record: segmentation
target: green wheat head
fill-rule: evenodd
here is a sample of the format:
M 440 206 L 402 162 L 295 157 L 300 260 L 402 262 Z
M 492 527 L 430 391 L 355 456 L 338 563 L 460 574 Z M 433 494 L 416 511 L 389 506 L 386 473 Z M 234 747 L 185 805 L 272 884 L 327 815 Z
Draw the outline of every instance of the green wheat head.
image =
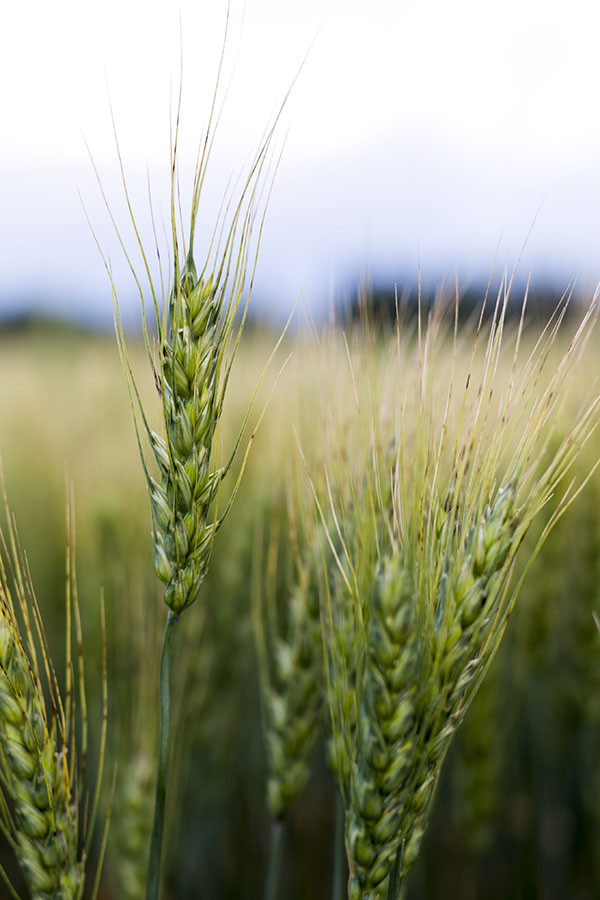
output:
M 98 777 L 95 792 L 86 816 L 82 817 L 87 746 L 87 728 L 83 656 L 78 659 L 80 706 L 83 718 L 76 726 L 82 747 L 76 744 L 75 701 L 73 693 L 73 668 L 70 651 L 71 620 L 73 616 L 78 643 L 81 647 L 81 627 L 74 580 L 72 549 L 67 549 L 67 661 L 66 694 L 62 698 L 45 639 L 43 626 L 24 556 L 19 546 L 11 515 L 5 502 L 8 526 L 7 538 L 0 532 L 0 827 L 18 859 L 30 897 L 37 900 L 79 900 L 83 895 L 89 847 L 97 814 L 106 731 L 106 717 L 100 740 Z M 12 897 L 18 896 L 4 872 L 0 870 Z M 99 871 L 91 897 L 97 895 Z
M 304 789 L 309 779 L 313 750 L 321 734 L 324 709 L 318 567 L 320 563 L 317 522 L 309 514 L 308 498 L 300 496 L 301 482 L 297 471 L 288 478 L 287 499 L 287 514 L 271 509 L 271 525 L 263 577 L 259 573 L 263 568 L 262 559 L 255 562 L 256 581 L 253 592 L 253 626 L 257 650 L 265 737 L 267 749 L 267 803 L 272 820 L 284 820 L 292 802 Z M 280 518 L 284 524 L 280 535 Z
M 217 81 L 209 121 L 194 171 L 188 226 L 182 221 L 178 147 L 180 106 L 177 111 L 171 155 L 170 242 L 167 255 L 156 245 L 159 273 L 154 273 L 134 215 L 117 141 L 123 188 L 143 267 L 143 276 L 137 274 L 100 183 L 104 199 L 140 296 L 146 349 L 160 403 L 162 429 L 154 430 L 142 401 L 128 354 L 116 288 L 108 259 L 104 261 L 113 287 L 117 341 L 128 382 L 142 459 L 151 502 L 155 569 L 164 586 L 164 601 L 175 616 L 195 602 L 205 577 L 215 536 L 229 511 L 239 487 L 248 452 L 227 501 L 219 507 L 220 486 L 236 459 L 258 387 L 253 395 L 229 456 L 221 464 L 217 463 L 219 429 L 228 382 L 246 318 L 266 208 L 262 176 L 267 166 L 280 110 L 251 163 L 237 195 L 230 191 L 224 198 L 209 244 L 198 263 L 195 241 L 204 183 L 213 145 L 219 77 Z M 146 303 L 150 300 L 155 312 L 156 339 L 151 338 L 146 323 Z M 145 435 L 155 465 L 147 463 L 142 444 Z M 170 272 L 163 272 L 162 256 L 169 256 Z
M 338 572 L 327 580 L 323 622 L 329 702 L 333 726 L 332 758 L 346 807 L 346 845 L 350 871 L 349 898 L 396 897 L 402 879 L 416 858 L 447 748 L 498 646 L 517 594 L 510 581 L 516 554 L 534 518 L 558 488 L 596 423 L 597 399 L 575 419 L 571 433 L 552 454 L 547 451 L 557 404 L 578 361 L 596 312 L 590 309 L 563 358 L 553 359 L 553 343 L 565 309 L 561 307 L 523 364 L 518 359 L 523 330 L 504 336 L 506 296 L 497 306 L 486 335 L 481 323 L 471 353 L 457 334 L 449 344 L 435 315 L 414 349 L 399 340 L 391 380 L 372 389 L 368 446 L 360 480 L 347 468 L 335 473 L 339 499 L 349 485 L 328 541 L 336 556 Z M 567 491 L 541 535 L 542 541 L 571 498 Z M 508 378 L 501 384 L 500 370 L 507 353 L 514 355 Z M 454 384 L 464 378 L 464 391 L 455 395 Z

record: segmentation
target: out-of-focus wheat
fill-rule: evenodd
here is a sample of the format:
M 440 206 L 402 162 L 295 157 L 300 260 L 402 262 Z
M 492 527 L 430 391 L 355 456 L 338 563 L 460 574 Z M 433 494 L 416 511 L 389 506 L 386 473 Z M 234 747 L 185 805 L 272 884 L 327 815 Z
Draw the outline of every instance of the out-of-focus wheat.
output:
M 561 307 L 526 360 L 519 360 L 520 331 L 503 339 L 505 295 L 486 330 L 479 328 L 465 373 L 464 390 L 454 394 L 461 365 L 458 338 L 449 353 L 443 346 L 440 321 L 434 317 L 411 357 L 398 355 L 393 378 L 402 382 L 397 394 L 390 379 L 370 407 L 367 456 L 360 481 L 344 466 L 330 468 L 341 503 L 329 541 L 337 556 L 339 573 L 333 581 L 325 618 L 329 696 L 337 767 L 346 806 L 346 845 L 350 869 L 349 898 L 376 897 L 397 896 L 401 881 L 416 858 L 446 750 L 499 643 L 517 595 L 510 578 L 516 554 L 535 516 L 558 488 L 596 424 L 597 398 L 574 419 L 569 436 L 549 453 L 552 423 L 587 340 L 596 308 L 591 308 L 553 372 L 546 368 L 562 316 Z M 542 541 L 572 495 L 567 493 L 542 533 Z M 391 434 L 385 418 L 396 401 Z M 396 450 L 390 463 L 390 446 Z

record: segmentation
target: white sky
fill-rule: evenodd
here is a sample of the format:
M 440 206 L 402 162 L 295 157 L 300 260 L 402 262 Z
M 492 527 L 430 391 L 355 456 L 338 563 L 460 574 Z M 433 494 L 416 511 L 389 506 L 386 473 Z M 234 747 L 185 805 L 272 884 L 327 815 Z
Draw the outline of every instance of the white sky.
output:
M 332 282 L 339 288 L 369 267 L 393 281 L 416 275 L 419 258 L 426 277 L 489 272 L 499 241 L 501 262 L 513 263 L 537 214 L 523 265 L 585 284 L 600 280 L 600 139 L 598 49 L 600 7 L 586 0 L 564 3 L 533 0 L 396 0 L 231 0 L 226 75 L 233 75 L 212 172 L 216 197 L 230 174 L 239 172 L 309 49 L 281 125 L 287 138 L 268 219 L 256 293 L 283 309 L 291 305 L 308 272 L 307 303 L 327 302 Z M 112 315 L 105 275 L 82 213 L 78 189 L 127 294 L 130 287 L 95 186 L 85 145 L 87 139 L 118 217 L 122 216 L 108 95 L 134 194 L 143 209 L 147 167 L 157 202 L 167 187 L 170 103 L 179 79 L 180 47 L 183 53 L 183 140 L 190 159 L 206 119 L 225 22 L 226 0 L 63 0 L 5 3 L 0 28 L 0 300 L 50 299 L 64 308 L 79 302 Z

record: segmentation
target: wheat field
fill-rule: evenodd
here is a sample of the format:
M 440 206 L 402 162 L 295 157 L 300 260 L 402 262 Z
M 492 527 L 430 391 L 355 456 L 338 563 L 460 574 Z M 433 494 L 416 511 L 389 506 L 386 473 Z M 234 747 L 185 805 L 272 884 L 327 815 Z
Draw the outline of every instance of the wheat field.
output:
M 173 737 L 164 852 L 164 897 L 248 898 L 268 895 L 270 817 L 282 825 L 273 897 L 338 898 L 346 893 L 345 851 L 336 832 L 338 745 L 363 747 L 353 713 L 383 677 L 382 662 L 368 675 L 373 622 L 366 630 L 366 654 L 343 609 L 355 576 L 359 599 L 369 576 L 372 533 L 381 545 L 402 526 L 361 516 L 384 487 L 389 461 L 365 481 L 369 456 L 397 424 L 403 397 L 414 397 L 420 349 L 415 318 L 406 316 L 401 332 L 364 326 L 284 339 L 256 398 L 247 438 L 267 403 L 233 510 L 219 533 L 199 599 L 181 623 L 173 683 Z M 66 497 L 72 484 L 75 510 L 75 560 L 88 688 L 89 758 L 95 764 L 102 723 L 102 603 L 105 609 L 108 700 L 108 738 L 100 808 L 103 818 L 113 804 L 99 897 L 144 897 L 158 728 L 158 657 L 164 620 L 160 583 L 153 572 L 151 511 L 115 339 L 42 324 L 0 336 L 0 448 L 9 501 L 29 568 L 59 686 L 64 691 Z M 600 611 L 600 479 L 594 474 L 556 524 L 526 574 L 503 639 L 447 753 L 419 831 L 419 854 L 402 887 L 405 898 L 596 897 L 600 875 L 599 841 L 600 639 L 592 614 Z M 218 439 L 218 454 L 226 455 L 276 337 L 256 329 L 246 331 L 234 364 Z M 427 416 L 442 422 L 453 361 L 459 399 L 472 335 L 467 328 L 453 341 L 452 309 L 439 328 L 427 389 Z M 566 488 L 583 484 L 600 455 L 600 439 L 594 432 L 549 492 L 510 563 L 516 581 Z M 570 389 L 555 414 L 552 433 L 530 450 L 549 460 L 590 400 L 598 342 L 594 335 L 571 373 Z M 365 896 L 382 896 L 379 877 L 353 837 L 364 767 L 351 761 L 345 775 L 346 850 Z M 539 394 L 551 380 L 578 321 L 576 313 L 565 321 L 535 386 Z M 133 336 L 128 347 L 141 394 L 151 411 L 155 393 L 143 346 Z M 419 443 L 419 417 L 409 401 L 404 412 L 404 468 L 424 450 Z M 494 385 L 510 385 L 516 324 L 506 323 L 506 353 L 495 362 Z M 492 419 L 476 435 L 491 442 L 499 468 L 513 438 Z M 25 889 L 7 843 L 0 860 L 20 893 Z M 538 325 L 524 328 L 520 353 L 527 360 Z M 412 647 L 417 625 L 402 625 L 402 646 Z M 407 497 L 412 476 L 404 483 L 399 473 L 393 489 Z M 101 832 L 90 846 L 90 861 L 101 854 Z M 327 631 L 327 608 L 333 616 L 338 642 Z M 471 627 L 471 612 L 460 612 L 463 630 Z M 406 559 L 409 539 L 397 536 Z M 298 682 L 293 665 L 303 659 Z

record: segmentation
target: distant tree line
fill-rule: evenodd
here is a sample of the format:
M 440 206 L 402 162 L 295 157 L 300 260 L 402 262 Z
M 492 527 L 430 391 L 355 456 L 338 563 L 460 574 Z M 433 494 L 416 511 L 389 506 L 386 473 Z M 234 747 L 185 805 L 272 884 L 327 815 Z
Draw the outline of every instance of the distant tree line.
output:
M 496 284 L 477 284 L 457 289 L 448 287 L 441 289 L 419 288 L 415 285 L 407 284 L 390 287 L 359 287 L 341 304 L 339 317 L 342 322 L 354 323 L 367 319 L 373 324 L 385 327 L 395 325 L 398 316 L 402 322 L 416 318 L 420 304 L 422 318 L 426 319 L 427 315 L 437 302 L 445 304 L 449 311 L 453 311 L 458 297 L 458 319 L 460 324 L 464 324 L 481 314 L 484 299 L 486 300 L 484 318 L 491 316 L 499 296 L 500 286 Z M 526 319 L 528 323 L 537 322 L 546 322 L 565 294 L 565 287 L 551 284 L 530 286 L 527 293 Z M 526 289 L 524 284 L 513 284 L 507 303 L 507 320 L 520 317 Z M 580 308 L 579 298 L 574 294 L 566 314 L 572 314 Z M 503 292 L 499 302 L 503 302 Z

